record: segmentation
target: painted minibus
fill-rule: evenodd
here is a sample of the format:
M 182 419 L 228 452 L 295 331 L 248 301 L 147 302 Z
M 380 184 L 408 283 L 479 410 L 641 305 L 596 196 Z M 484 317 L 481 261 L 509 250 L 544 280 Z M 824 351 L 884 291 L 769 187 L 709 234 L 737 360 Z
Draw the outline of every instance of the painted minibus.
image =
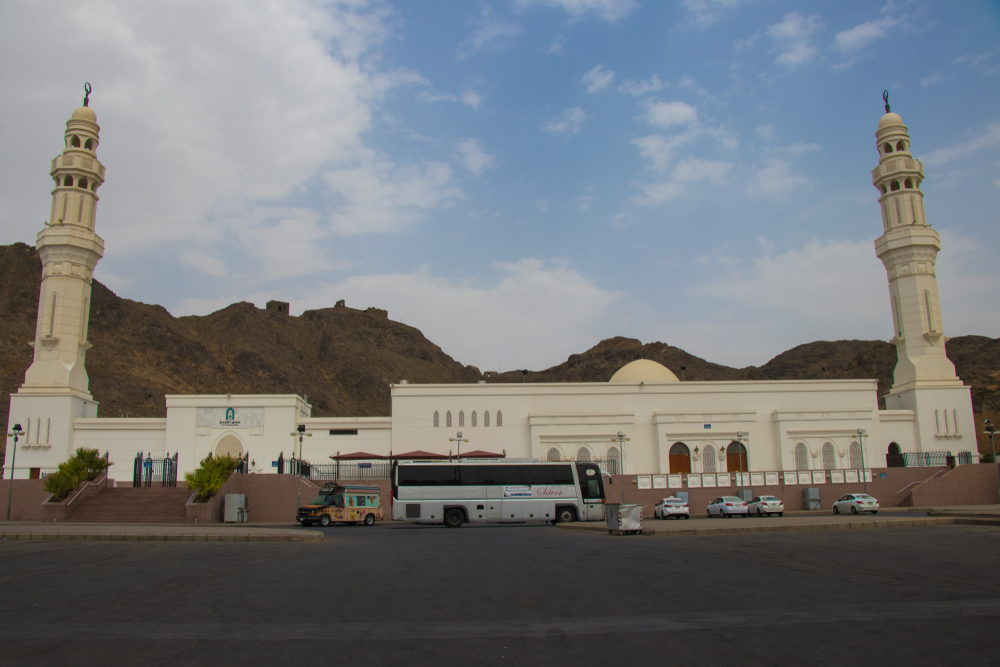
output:
M 473 524 L 550 523 L 580 521 L 598 521 L 604 519 L 604 483 L 599 466 L 593 463 L 545 462 L 534 460 L 498 460 L 485 461 L 429 462 L 396 462 L 392 469 L 393 518 L 398 521 L 427 524 L 443 524 L 449 527 L 458 527 L 465 523 Z
M 362 521 L 367 527 L 382 519 L 382 510 L 379 488 L 366 486 L 344 486 L 337 484 L 326 484 L 321 489 L 319 495 L 307 505 L 298 508 L 296 519 L 302 526 L 309 526 L 317 523 L 322 526 L 328 526 L 332 523 L 345 523 L 352 525 Z

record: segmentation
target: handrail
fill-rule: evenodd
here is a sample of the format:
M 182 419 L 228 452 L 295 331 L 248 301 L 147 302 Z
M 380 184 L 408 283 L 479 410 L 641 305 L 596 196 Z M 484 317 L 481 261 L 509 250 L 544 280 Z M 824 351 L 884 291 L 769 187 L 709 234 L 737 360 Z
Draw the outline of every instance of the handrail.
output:
M 948 471 L 946 470 L 940 470 L 933 475 L 923 480 L 912 482 L 902 489 L 896 493 L 899 495 L 911 487 L 917 486 L 929 481 L 938 476 Z
M 73 504 L 73 503 L 82 492 L 89 486 L 96 486 L 106 481 L 109 472 L 106 470 L 94 480 L 89 480 L 83 485 L 80 488 L 72 497 L 67 499 L 65 504 L 67 507 Z

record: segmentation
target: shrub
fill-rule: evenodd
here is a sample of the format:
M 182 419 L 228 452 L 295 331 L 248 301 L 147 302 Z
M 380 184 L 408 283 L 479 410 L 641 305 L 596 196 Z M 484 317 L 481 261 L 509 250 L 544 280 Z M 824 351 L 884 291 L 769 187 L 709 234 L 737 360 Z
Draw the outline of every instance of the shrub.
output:
M 111 463 L 99 454 L 97 449 L 78 448 L 74 456 L 59 465 L 57 472 L 45 478 L 44 489 L 53 495 L 53 501 L 61 501 L 82 482 L 95 479 L 107 469 Z
M 197 492 L 197 500 L 201 502 L 206 501 L 216 494 L 234 470 L 241 465 L 242 459 L 230 456 L 213 457 L 210 453 L 200 464 L 199 468 L 194 471 L 185 474 L 185 480 L 189 488 Z

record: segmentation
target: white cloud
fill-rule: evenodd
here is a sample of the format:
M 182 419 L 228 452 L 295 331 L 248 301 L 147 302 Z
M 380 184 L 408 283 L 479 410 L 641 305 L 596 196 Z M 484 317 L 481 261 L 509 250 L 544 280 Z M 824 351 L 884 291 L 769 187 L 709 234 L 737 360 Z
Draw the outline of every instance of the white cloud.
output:
M 684 102 L 657 102 L 653 101 L 648 106 L 646 117 L 647 122 L 653 126 L 666 128 L 676 125 L 691 124 L 697 122 L 697 112 L 696 108 Z
M 989 123 L 982 133 L 965 142 L 946 147 L 939 148 L 927 154 L 919 157 L 924 165 L 941 165 L 969 157 L 979 151 L 1000 145 L 1000 122 Z
M 876 40 L 885 38 L 887 30 L 900 24 L 901 18 L 886 17 L 866 22 L 844 31 L 839 32 L 835 35 L 833 47 L 843 53 L 853 53 L 864 48 Z
M 920 85 L 923 87 L 928 87 L 945 81 L 948 77 L 944 75 L 939 70 L 938 72 L 934 72 L 924 77 L 920 81 Z
M 625 80 L 618 88 L 618 91 L 635 96 L 639 96 L 653 92 L 661 91 L 671 85 L 667 82 L 663 82 L 655 73 L 647 80 L 641 80 L 637 82 L 630 79 Z
M 794 144 L 778 148 L 775 152 L 782 154 L 798 157 L 807 153 L 821 150 L 821 147 L 815 143 L 809 143 L 799 142 Z
M 468 139 L 459 144 L 459 150 L 461 154 L 463 163 L 474 174 L 479 175 L 484 171 L 496 166 L 496 162 L 495 157 L 485 152 L 482 148 L 479 141 L 475 139 Z
M 662 135 L 652 135 L 631 140 L 632 144 L 638 147 L 641 156 L 649 161 L 652 169 L 659 171 L 666 170 L 676 156 L 680 147 L 697 139 L 699 134 L 697 131 L 690 130 L 685 132 L 666 137 Z
M 564 50 L 563 44 L 558 40 L 551 42 L 546 52 L 546 55 L 561 55 Z
M 542 200 L 539 200 L 535 202 L 536 209 L 542 212 L 548 211 L 550 207 L 550 202 L 547 198 Z
M 578 211 L 585 211 L 589 209 L 593 203 L 594 197 L 589 195 L 585 195 L 575 198 L 574 203 Z
M 810 187 L 811 181 L 804 175 L 792 172 L 790 163 L 784 160 L 776 159 L 766 159 L 763 167 L 757 169 L 755 176 L 748 185 L 748 193 L 772 199 L 784 199 L 797 190 Z
M 790 12 L 785 15 L 780 23 L 773 24 L 767 29 L 767 33 L 773 41 L 776 50 L 780 52 L 774 62 L 789 69 L 793 69 L 799 66 L 813 61 L 818 51 L 817 47 L 810 43 L 810 37 L 823 28 L 822 22 L 817 15 L 806 17 L 796 12 Z
M 706 160 L 699 158 L 691 157 L 680 162 L 671 174 L 674 181 L 685 183 L 703 180 L 710 180 L 720 183 L 733 166 L 731 162 Z
M 217 257 L 209 255 L 205 250 L 198 248 L 191 248 L 182 252 L 178 259 L 181 264 L 185 265 L 207 274 L 217 277 L 226 277 L 228 273 L 225 263 Z
M 640 186 L 642 194 L 629 200 L 633 203 L 640 206 L 653 206 L 667 202 L 680 196 L 684 193 L 684 187 L 679 183 L 672 181 L 658 183 L 648 183 Z
M 341 234 L 390 233 L 400 231 L 423 217 L 428 210 L 450 206 L 464 194 L 461 190 L 449 184 L 452 172 L 447 163 L 427 162 L 422 167 L 412 164 L 397 166 L 390 162 L 371 159 L 354 167 L 327 171 L 322 176 L 331 190 L 342 198 L 343 203 L 330 217 L 334 230 Z
M 548 132 L 567 135 L 580 133 L 583 121 L 587 118 L 586 112 L 580 108 L 568 108 L 555 118 L 542 124 L 542 129 Z
M 459 44 L 456 56 L 457 60 L 462 60 L 482 51 L 499 51 L 512 47 L 515 39 L 524 33 L 523 27 L 518 24 L 493 17 L 489 6 L 484 6 L 477 26 L 469 36 Z
M 485 96 L 480 94 L 475 91 L 470 89 L 467 89 L 461 93 L 461 102 L 477 110 L 485 100 Z
M 733 47 L 734 52 L 742 51 L 751 48 L 756 42 L 762 34 L 759 30 L 748 37 L 740 39 L 734 40 Z
M 605 71 L 602 65 L 598 64 L 590 70 L 581 78 L 581 82 L 587 86 L 587 92 L 592 94 L 607 89 L 611 84 L 614 78 L 614 72 L 610 70 Z
M 542 4 L 549 7 L 561 8 L 574 18 L 581 18 L 588 14 L 593 14 L 610 23 L 614 23 L 626 17 L 640 5 L 634 0 L 515 0 L 515 4 L 522 9 L 532 4 Z
M 768 125 L 758 126 L 755 131 L 761 139 L 768 140 L 773 139 L 775 135 L 775 130 L 774 125 L 770 124 Z
M 683 4 L 688 11 L 691 21 L 697 26 L 701 28 L 707 27 L 721 19 L 727 11 L 741 5 L 747 0 L 683 0 Z

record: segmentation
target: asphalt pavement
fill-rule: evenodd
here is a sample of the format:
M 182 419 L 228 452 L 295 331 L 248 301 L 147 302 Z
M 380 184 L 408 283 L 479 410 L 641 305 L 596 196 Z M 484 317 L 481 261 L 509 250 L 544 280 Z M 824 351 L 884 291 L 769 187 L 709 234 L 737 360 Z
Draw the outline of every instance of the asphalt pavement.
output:
M 720 535 L 678 540 L 623 536 L 536 526 L 446 528 L 400 525 L 320 528 L 327 540 L 316 543 L 239 543 L 84 541 L 0 541 L 0 665 L 530 665 L 673 664 L 778 665 L 997 664 L 994 640 L 1000 627 L 1000 583 L 992 575 L 991 558 L 1000 548 L 1000 528 L 959 525 L 864 530 Z

